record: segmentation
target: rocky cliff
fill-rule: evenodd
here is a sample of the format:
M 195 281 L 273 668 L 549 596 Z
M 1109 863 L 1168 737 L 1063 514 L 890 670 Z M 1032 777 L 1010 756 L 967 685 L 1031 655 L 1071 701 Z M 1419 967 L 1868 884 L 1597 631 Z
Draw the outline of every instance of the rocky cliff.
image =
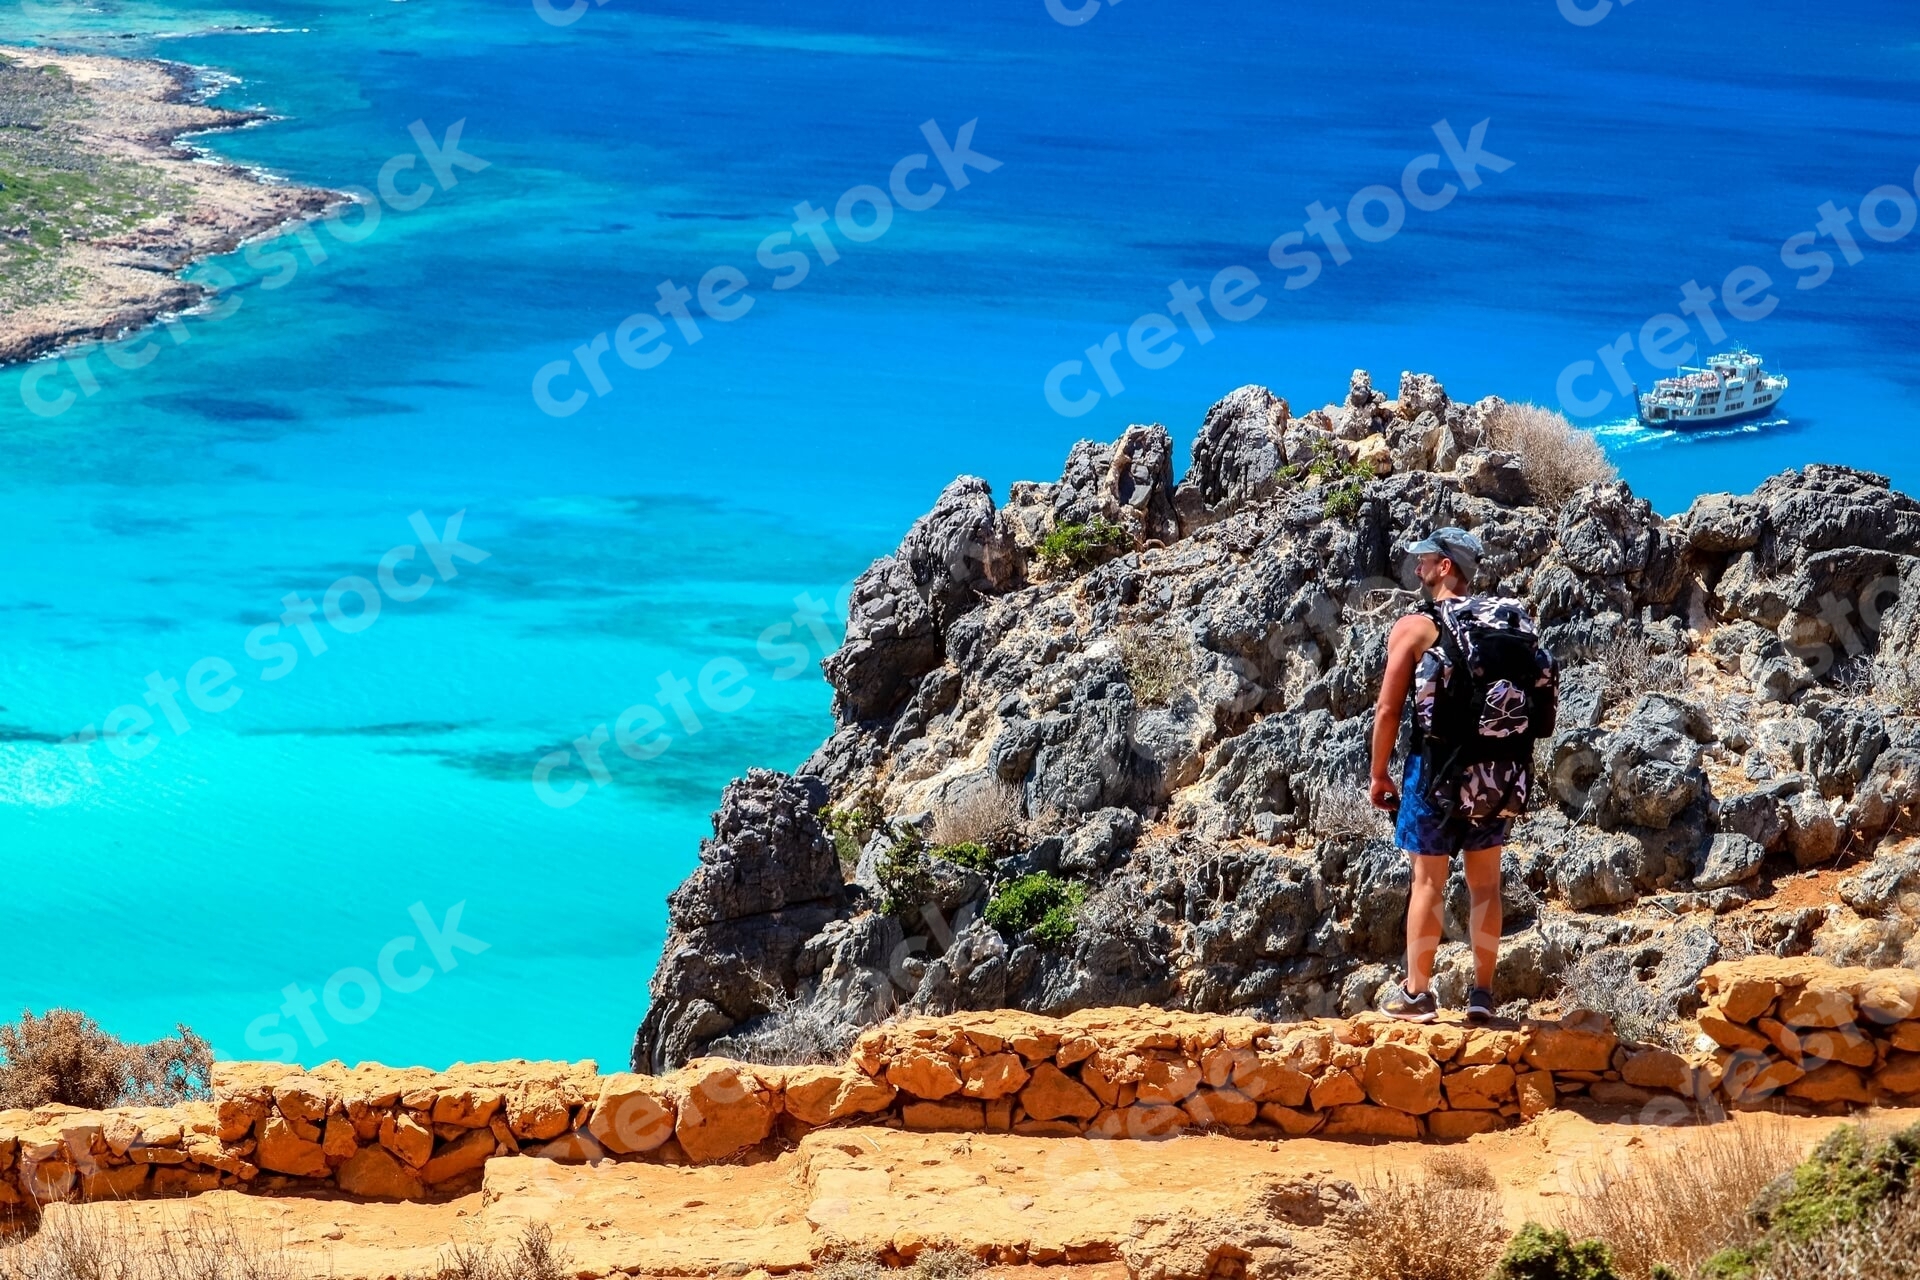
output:
M 1873 474 L 1820 464 L 1775 476 L 1750 495 L 1714 494 L 1665 519 L 1618 481 L 1558 490 L 1551 456 L 1500 451 L 1508 405 L 1454 402 L 1431 376 L 1407 374 L 1390 401 L 1357 372 L 1345 402 L 1299 416 L 1263 387 L 1242 387 L 1209 411 L 1178 483 L 1168 431 L 1135 425 L 1111 443 L 1079 442 L 1056 483 L 1018 483 L 998 508 L 985 481 L 962 476 L 854 587 L 844 646 L 826 660 L 837 730 L 792 776 L 757 769 L 727 787 L 696 871 L 670 898 L 670 931 L 632 1054 L 636 1071 L 663 1071 L 709 1051 L 766 1062 L 832 1058 L 886 1016 L 1007 1007 L 1045 1014 L 1132 1003 L 1277 1020 L 1361 1012 L 1400 966 L 1409 866 L 1364 798 L 1368 738 L 1388 627 L 1416 598 L 1400 575 L 1406 545 L 1440 523 L 1471 527 L 1488 547 L 1477 587 L 1527 599 L 1564 671 L 1559 732 L 1539 750 L 1541 786 L 1506 855 L 1504 945 L 1495 996 L 1514 1011 L 1574 983 L 1641 1035 L 1694 1010 L 1701 971 L 1724 955 L 1816 953 L 1846 964 L 1915 964 L 1920 903 L 1920 644 L 1920 504 Z M 1455 873 L 1436 982 L 1444 1002 L 1466 995 L 1465 885 Z

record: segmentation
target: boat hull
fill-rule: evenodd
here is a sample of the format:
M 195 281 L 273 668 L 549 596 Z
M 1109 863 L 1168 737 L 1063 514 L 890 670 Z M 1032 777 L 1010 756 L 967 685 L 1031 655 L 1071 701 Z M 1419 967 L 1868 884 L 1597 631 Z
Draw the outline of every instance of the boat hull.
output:
M 1642 425 L 1655 429 L 1666 429 L 1678 431 L 1696 431 L 1768 417 L 1777 413 L 1784 398 L 1784 393 L 1766 406 L 1711 418 L 1666 419 L 1654 420 L 1648 418 L 1643 407 L 1638 414 Z

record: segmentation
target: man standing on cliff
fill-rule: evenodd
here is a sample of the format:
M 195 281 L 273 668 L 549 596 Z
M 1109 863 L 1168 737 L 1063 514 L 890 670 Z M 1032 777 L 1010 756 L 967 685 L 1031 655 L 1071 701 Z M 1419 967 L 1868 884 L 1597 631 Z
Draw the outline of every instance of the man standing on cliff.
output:
M 1471 899 L 1470 926 L 1476 976 L 1466 1011 L 1473 1022 L 1493 1016 L 1492 992 L 1501 928 L 1501 855 L 1514 817 L 1525 809 L 1532 742 L 1552 718 L 1553 669 L 1534 639 L 1532 624 L 1519 602 L 1470 594 L 1483 548 L 1478 538 L 1460 527 L 1446 527 L 1409 546 L 1424 599 L 1393 625 L 1372 734 L 1370 800 L 1378 808 L 1397 811 L 1394 843 L 1412 856 L 1413 876 L 1408 910 L 1406 976 L 1382 1001 L 1382 1011 L 1407 1021 L 1432 1022 L 1438 1005 L 1430 986 L 1435 955 L 1441 937 L 1443 897 L 1453 854 L 1461 854 Z M 1415 703 L 1414 744 L 1397 791 L 1388 771 L 1410 691 Z

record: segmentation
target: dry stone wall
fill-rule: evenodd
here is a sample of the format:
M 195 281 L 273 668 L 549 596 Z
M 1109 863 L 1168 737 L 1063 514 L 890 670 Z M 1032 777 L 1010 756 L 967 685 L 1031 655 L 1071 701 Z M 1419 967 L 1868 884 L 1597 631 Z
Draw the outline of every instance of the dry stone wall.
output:
M 423 1200 L 473 1189 L 488 1158 L 518 1154 L 564 1161 L 641 1159 L 681 1164 L 759 1158 L 815 1126 L 846 1124 L 1069 1137 L 1156 1138 L 1200 1128 L 1240 1135 L 1460 1139 L 1520 1122 L 1575 1097 L 1681 1115 L 1731 1104 L 1834 1111 L 1877 1102 L 1920 1102 L 1920 978 L 1905 970 L 1836 969 L 1819 961 L 1759 959 L 1708 968 L 1700 1030 L 1717 1049 L 1684 1054 L 1620 1042 L 1606 1017 L 1590 1013 L 1507 1025 L 1405 1024 L 1376 1015 L 1288 1024 L 1142 1008 L 1088 1010 L 1058 1019 L 1008 1010 L 901 1021 L 868 1030 L 842 1065 L 773 1067 L 702 1058 L 666 1076 L 600 1075 L 594 1063 L 514 1062 L 461 1065 L 445 1072 L 335 1063 L 304 1071 L 270 1063 L 219 1063 L 213 1101 L 162 1109 L 0 1111 L 0 1213 L 54 1200 L 182 1195 L 224 1187 L 271 1193 L 327 1189 L 362 1199 Z

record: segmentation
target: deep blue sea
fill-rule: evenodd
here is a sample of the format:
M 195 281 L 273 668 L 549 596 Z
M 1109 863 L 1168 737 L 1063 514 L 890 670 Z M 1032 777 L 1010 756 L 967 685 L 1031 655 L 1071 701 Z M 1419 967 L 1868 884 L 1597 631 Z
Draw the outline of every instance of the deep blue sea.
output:
M 1816 9 L 1794 0 L 1567 0 L 1475 4 L 1379 0 L 1364 6 L 985 0 L 963 5 L 576 0 L 321 0 L 208 9 L 185 3 L 31 0 L 0 9 L 0 40 L 180 60 L 210 69 L 220 104 L 264 107 L 280 120 L 203 141 L 219 155 L 381 204 L 195 272 L 225 290 L 221 308 L 101 353 L 0 374 L 0 1008 L 81 1007 L 119 1034 L 148 1039 L 185 1020 L 228 1055 L 430 1063 L 512 1056 L 624 1059 L 662 940 L 666 895 L 690 869 L 725 781 L 756 765 L 791 770 L 831 729 L 818 659 L 837 637 L 847 587 L 956 476 L 1054 479 L 1072 441 L 1158 420 L 1185 450 L 1208 405 L 1238 384 L 1264 382 L 1303 410 L 1339 397 L 1357 366 L 1391 393 L 1403 368 L 1433 371 L 1454 394 L 1567 403 L 1561 381 L 1586 406 L 1614 389 L 1599 349 L 1628 334 L 1622 380 L 1650 384 L 1663 354 L 1741 340 L 1794 380 L 1780 417 L 1685 439 L 1634 428 L 1625 394 L 1579 415 L 1662 512 L 1812 460 L 1847 461 L 1920 486 L 1920 231 L 1901 236 L 1920 166 L 1920 10 L 1890 0 Z M 1690 280 L 1719 294 L 1739 267 L 1753 272 L 1684 337 L 1659 332 Z M 439 573 L 412 515 L 437 536 L 456 511 L 467 556 Z M 536 764 L 602 732 L 600 782 L 575 754 L 537 790 Z M 1203 327 L 1134 321 L 1172 306 L 1178 280 Z

